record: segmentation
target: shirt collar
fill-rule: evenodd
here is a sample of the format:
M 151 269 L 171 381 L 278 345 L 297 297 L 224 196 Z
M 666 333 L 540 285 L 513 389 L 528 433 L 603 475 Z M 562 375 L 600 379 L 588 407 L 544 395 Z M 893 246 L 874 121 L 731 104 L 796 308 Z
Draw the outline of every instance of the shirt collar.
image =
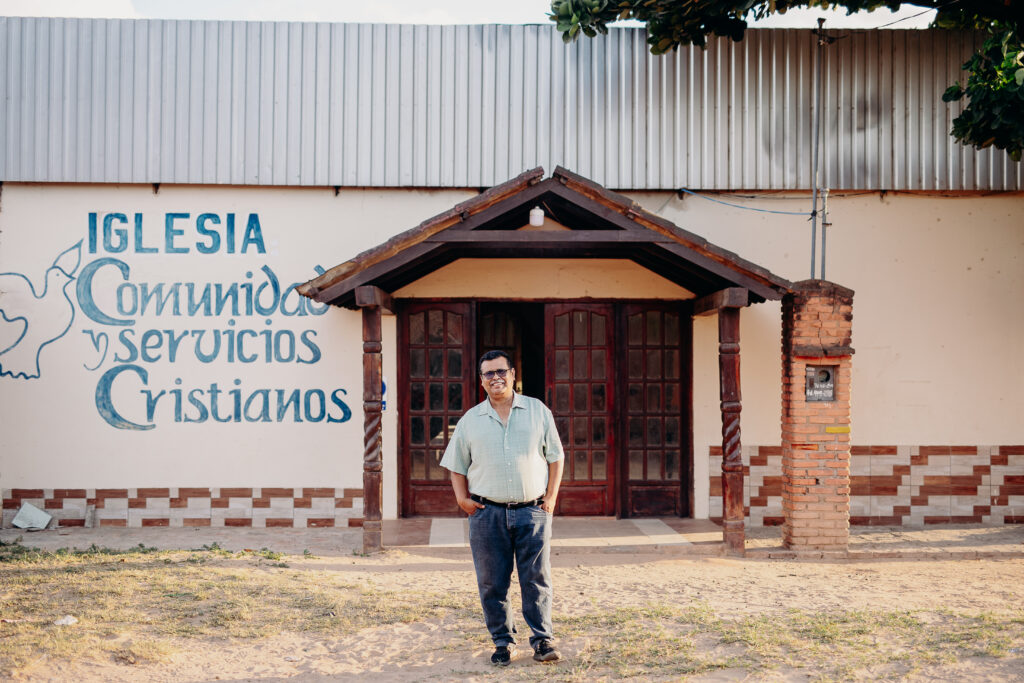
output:
M 490 403 L 489 396 L 479 405 L 478 415 L 492 415 L 497 419 L 497 412 Z M 512 408 L 525 408 L 525 397 L 517 392 L 514 392 Z

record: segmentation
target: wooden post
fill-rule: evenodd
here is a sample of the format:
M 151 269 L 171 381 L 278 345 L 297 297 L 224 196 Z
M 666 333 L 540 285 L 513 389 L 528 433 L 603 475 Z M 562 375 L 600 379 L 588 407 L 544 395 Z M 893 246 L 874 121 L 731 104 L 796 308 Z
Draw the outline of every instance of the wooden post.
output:
M 745 547 L 743 490 L 744 476 L 741 450 L 740 427 L 741 399 L 740 382 L 739 307 L 723 307 L 718 310 L 719 336 L 720 391 L 722 426 L 722 442 L 723 536 L 727 553 L 743 555 Z
M 379 304 L 362 307 L 363 364 L 364 455 L 363 466 L 364 519 L 363 528 L 363 553 L 379 552 L 383 549 L 382 534 L 382 434 L 381 426 L 382 408 L 382 339 L 381 324 L 382 312 Z

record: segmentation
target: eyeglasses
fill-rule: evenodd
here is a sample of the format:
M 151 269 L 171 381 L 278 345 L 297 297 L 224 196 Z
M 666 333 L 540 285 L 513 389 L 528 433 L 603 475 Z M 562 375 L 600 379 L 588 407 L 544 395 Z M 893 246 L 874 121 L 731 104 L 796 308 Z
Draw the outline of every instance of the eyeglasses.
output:
M 492 380 L 496 376 L 500 378 L 505 378 L 507 374 L 511 368 L 501 368 L 493 371 L 481 372 L 481 376 L 487 380 Z

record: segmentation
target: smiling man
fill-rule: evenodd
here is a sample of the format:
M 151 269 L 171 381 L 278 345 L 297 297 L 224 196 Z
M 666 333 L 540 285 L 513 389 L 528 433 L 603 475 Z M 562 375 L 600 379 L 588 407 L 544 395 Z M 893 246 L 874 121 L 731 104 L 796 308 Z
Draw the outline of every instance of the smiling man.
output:
M 496 647 L 490 663 L 507 667 L 515 653 L 515 621 L 507 598 L 513 565 L 517 568 L 521 588 L 523 617 L 532 634 L 529 640 L 537 662 L 554 662 L 562 657 L 553 644 L 551 613 L 552 594 L 550 560 L 551 524 L 563 468 L 564 454 L 551 412 L 541 401 L 514 392 L 515 371 L 504 351 L 489 351 L 482 355 L 478 367 L 487 399 L 471 409 L 459 420 L 440 465 L 451 472 L 451 480 L 459 507 L 469 515 L 470 543 L 486 625 Z

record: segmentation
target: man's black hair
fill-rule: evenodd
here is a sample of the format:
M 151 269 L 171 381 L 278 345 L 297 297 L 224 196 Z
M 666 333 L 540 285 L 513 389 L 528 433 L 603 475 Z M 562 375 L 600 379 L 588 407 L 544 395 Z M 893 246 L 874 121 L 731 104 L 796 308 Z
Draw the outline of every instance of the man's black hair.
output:
M 486 361 L 493 360 L 499 358 L 504 358 L 506 361 L 509 368 L 513 367 L 511 359 L 505 351 L 499 350 L 489 350 L 481 356 L 478 362 L 478 372 L 482 372 L 482 364 Z

